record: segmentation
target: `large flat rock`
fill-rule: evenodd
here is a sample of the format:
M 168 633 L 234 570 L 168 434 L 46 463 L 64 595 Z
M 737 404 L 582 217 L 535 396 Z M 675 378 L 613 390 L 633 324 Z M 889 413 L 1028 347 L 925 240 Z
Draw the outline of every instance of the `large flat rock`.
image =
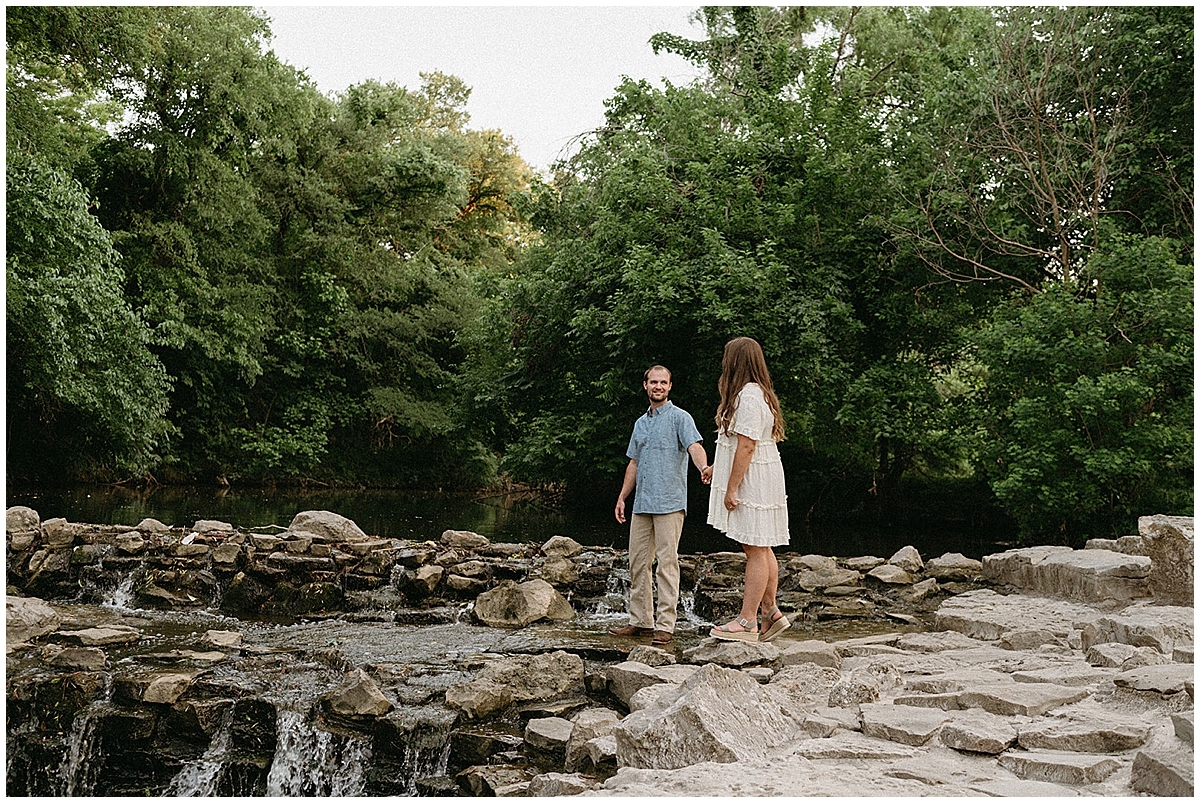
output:
M 935 623 L 938 630 L 953 630 L 975 639 L 996 640 L 1009 631 L 1018 630 L 1046 630 L 1068 640 L 1071 633 L 1102 617 L 1104 612 L 1093 606 L 1074 602 L 1024 594 L 1003 595 L 989 589 L 980 589 L 955 596 L 943 601 L 936 612 Z
M 1068 547 L 1039 546 L 1012 550 L 983 557 L 983 578 L 998 584 L 1009 585 L 1030 592 L 1085 602 L 1127 601 L 1151 596 L 1149 581 L 1152 561 L 1149 557 L 1102 549 L 1073 550 Z

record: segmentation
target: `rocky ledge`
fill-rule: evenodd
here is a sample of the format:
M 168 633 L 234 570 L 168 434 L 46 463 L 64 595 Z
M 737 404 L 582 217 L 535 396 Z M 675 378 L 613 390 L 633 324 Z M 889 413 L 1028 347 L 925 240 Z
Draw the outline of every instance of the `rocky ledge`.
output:
M 241 533 L 212 522 L 177 531 L 152 521 L 124 529 L 75 525 L 12 508 L 9 512 L 8 684 L 10 783 L 21 778 L 27 794 L 132 793 L 133 787 L 102 786 L 100 768 L 73 765 L 68 786 L 42 780 L 74 750 L 102 737 L 144 771 L 137 783 L 151 792 L 548 796 L 567 795 L 670 796 L 1193 795 L 1193 631 L 1191 518 L 1145 517 L 1136 538 L 1091 542 L 1085 550 L 1045 547 L 1012 550 L 974 562 L 951 554 L 926 562 L 910 547 L 890 558 L 783 557 L 781 604 L 797 624 L 772 644 L 723 643 L 685 630 L 670 650 L 567 628 L 581 607 L 619 601 L 620 554 L 556 538 L 540 546 L 491 544 L 477 534 L 448 531 L 439 543 L 375 541 L 333 513 L 302 514 L 281 534 Z M 389 660 L 359 661 L 352 647 L 280 647 L 293 633 L 206 631 L 155 651 L 147 620 L 79 622 L 61 602 L 123 590 L 114 565 L 136 580 L 123 591 L 140 607 L 300 616 L 343 635 L 368 620 L 407 634 Z M 737 607 L 742 567 L 738 554 L 717 554 L 684 560 L 697 618 L 716 621 Z M 359 786 L 281 786 L 288 762 L 316 765 L 333 756 L 329 776 L 361 775 Z M 498 634 L 482 650 L 439 664 L 462 630 Z M 817 638 L 848 620 L 870 624 L 871 636 Z M 108 728 L 79 728 L 85 709 Z M 299 713 L 282 699 L 310 694 Z M 295 738 L 296 719 L 307 724 L 306 738 Z M 315 756 L 303 752 L 307 743 L 325 745 Z

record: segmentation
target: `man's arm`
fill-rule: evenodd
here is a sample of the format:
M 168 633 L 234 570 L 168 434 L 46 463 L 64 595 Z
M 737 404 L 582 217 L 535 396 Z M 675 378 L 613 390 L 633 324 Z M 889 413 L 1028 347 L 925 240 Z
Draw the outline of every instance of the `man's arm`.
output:
M 687 450 L 691 458 L 693 463 L 700 472 L 703 484 L 708 484 L 711 480 L 711 472 L 707 458 L 706 452 L 701 441 L 697 441 L 690 445 Z
M 637 461 L 631 459 L 626 469 L 622 486 L 615 508 L 615 512 L 616 520 L 622 524 L 626 523 L 625 504 L 625 500 L 634 489 L 636 484 L 637 466 Z

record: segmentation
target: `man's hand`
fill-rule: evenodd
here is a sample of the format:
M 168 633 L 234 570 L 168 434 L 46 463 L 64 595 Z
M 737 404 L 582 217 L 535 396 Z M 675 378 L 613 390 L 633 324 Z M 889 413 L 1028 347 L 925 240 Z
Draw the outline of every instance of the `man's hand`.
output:
M 615 516 L 618 523 L 622 524 L 626 523 L 625 506 L 625 500 L 622 498 L 617 501 L 615 508 Z
M 713 467 L 710 464 L 701 470 L 701 480 L 703 484 L 707 485 L 711 484 L 713 472 Z

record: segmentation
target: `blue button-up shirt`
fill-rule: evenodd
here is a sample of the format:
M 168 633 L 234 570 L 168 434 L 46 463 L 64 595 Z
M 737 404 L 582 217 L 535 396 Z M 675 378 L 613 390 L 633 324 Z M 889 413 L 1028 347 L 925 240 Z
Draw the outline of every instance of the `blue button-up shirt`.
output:
M 691 416 L 668 400 L 656 410 L 651 408 L 636 421 L 626 456 L 637 462 L 637 470 L 633 514 L 665 514 L 687 509 L 687 466 L 689 458 L 687 449 L 702 438 Z

